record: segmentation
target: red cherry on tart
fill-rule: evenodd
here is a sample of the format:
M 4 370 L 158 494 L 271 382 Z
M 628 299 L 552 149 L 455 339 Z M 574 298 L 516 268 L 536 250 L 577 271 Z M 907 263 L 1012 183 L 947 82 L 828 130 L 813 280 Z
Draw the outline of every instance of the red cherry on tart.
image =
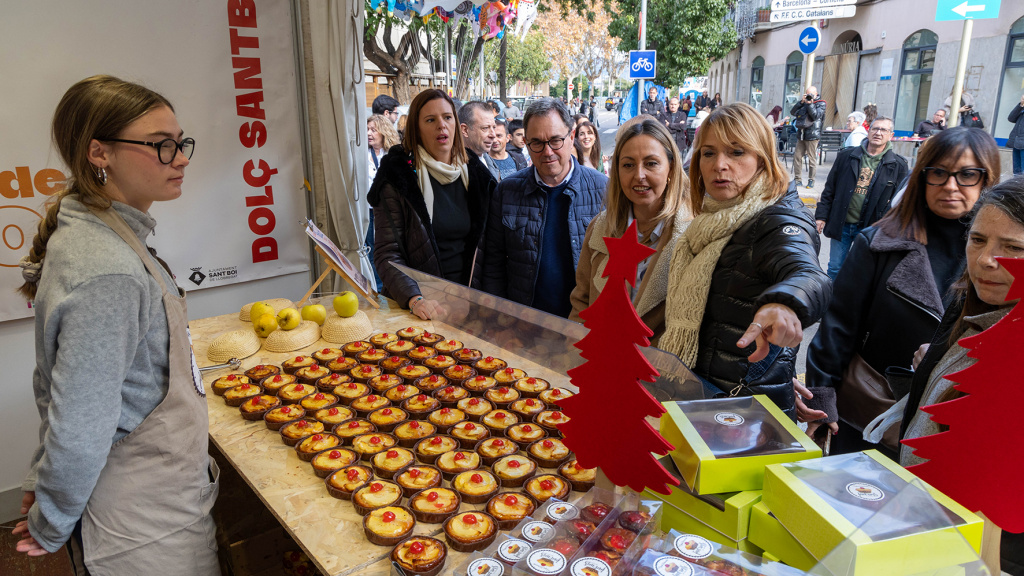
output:
M 507 465 L 511 468 L 518 468 L 522 465 L 521 464 L 518 460 L 510 460 Z
M 436 436 L 430 440 L 430 444 L 435 445 L 440 445 L 443 441 L 441 437 L 437 436 Z
M 393 512 L 387 511 L 382 514 L 382 518 L 383 522 L 388 523 L 392 522 L 395 518 L 395 514 Z
M 473 474 L 470 478 L 472 482 L 476 483 L 480 483 L 483 481 L 483 477 L 479 474 Z
M 476 524 L 478 522 L 477 517 L 471 514 L 468 514 L 463 517 L 463 522 L 467 524 L 472 525 Z
M 413 554 L 419 555 L 423 553 L 425 549 L 423 543 L 417 541 L 410 544 L 409 551 Z
M 550 491 L 554 486 L 553 482 L 549 480 L 544 480 L 540 482 L 540 487 L 546 491 Z
M 380 492 L 383 488 L 383 484 L 376 482 L 375 482 L 370 485 L 370 491 L 373 492 Z
M 337 459 L 341 458 L 342 453 L 336 450 L 332 450 L 329 454 L 329 458 L 332 459 Z
M 555 550 L 562 554 L 568 558 L 578 549 L 578 544 L 575 543 L 567 539 L 562 538 L 555 541 L 551 546 Z
M 346 477 L 350 480 L 355 480 L 359 475 L 359 470 L 354 468 L 349 468 L 346 473 Z
M 518 498 L 514 495 L 510 494 L 505 497 L 504 501 L 507 506 L 515 506 L 518 502 Z
M 583 519 L 599 524 L 608 514 L 611 510 L 611 507 L 606 504 L 598 502 L 590 505 L 582 509 L 581 512 Z
M 409 469 L 408 474 L 413 478 L 418 478 L 421 474 L 421 470 L 416 468 L 414 468 L 410 470 Z
M 386 416 L 392 415 L 393 411 L 392 412 L 391 408 L 385 408 L 381 410 L 381 414 L 385 415 Z
M 397 458 L 399 454 L 396 450 L 389 450 L 386 454 L 386 458 L 392 459 Z
M 429 502 L 433 502 L 437 500 L 439 496 L 438 492 L 434 491 L 428 493 L 426 497 Z
M 374 436 L 369 439 L 370 443 L 374 445 L 380 445 L 382 441 L 380 437 L 378 436 Z

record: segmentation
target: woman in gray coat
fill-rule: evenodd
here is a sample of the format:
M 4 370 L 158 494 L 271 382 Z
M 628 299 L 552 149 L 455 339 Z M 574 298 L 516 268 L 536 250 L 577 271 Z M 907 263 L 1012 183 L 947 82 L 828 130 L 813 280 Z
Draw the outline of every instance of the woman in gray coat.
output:
M 1013 174 L 1016 175 L 1024 174 L 1024 95 L 1022 95 L 1020 101 L 1011 111 L 1008 117 L 1009 121 L 1015 123 L 1007 140 L 1007 147 L 1012 149 Z

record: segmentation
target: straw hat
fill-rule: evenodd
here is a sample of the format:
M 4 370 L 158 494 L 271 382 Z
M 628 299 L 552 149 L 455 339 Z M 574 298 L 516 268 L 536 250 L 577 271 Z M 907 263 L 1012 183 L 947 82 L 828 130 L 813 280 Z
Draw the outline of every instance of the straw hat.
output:
M 306 320 L 300 323 L 299 326 L 292 330 L 276 330 L 269 335 L 264 342 L 263 346 L 266 351 L 271 352 L 289 352 L 307 347 L 314 343 L 320 339 L 320 328 L 315 322 Z
M 252 355 L 260 350 L 261 344 L 259 337 L 250 329 L 241 329 L 225 333 L 217 337 L 209 347 L 207 355 L 210 361 L 221 363 L 226 362 L 232 358 L 242 359 Z
M 322 333 L 322 338 L 329 343 L 342 344 L 367 338 L 372 332 L 372 326 L 366 314 L 360 310 L 353 317 L 343 318 L 332 311 L 324 322 Z
M 265 302 L 274 308 L 275 312 L 278 312 L 283 309 L 293 306 L 293 302 L 287 299 L 279 298 L 260 300 Z M 253 302 L 243 306 L 240 311 L 239 316 L 239 320 L 248 322 L 252 321 L 250 314 L 250 308 L 257 302 Z

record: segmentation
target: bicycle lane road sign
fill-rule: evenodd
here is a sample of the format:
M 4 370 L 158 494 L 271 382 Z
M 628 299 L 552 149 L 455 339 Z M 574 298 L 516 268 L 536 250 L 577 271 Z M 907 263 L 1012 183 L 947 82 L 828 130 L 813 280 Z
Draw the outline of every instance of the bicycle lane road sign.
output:
M 634 80 L 641 79 L 654 79 L 656 75 L 656 50 L 633 50 L 629 52 L 629 78 Z

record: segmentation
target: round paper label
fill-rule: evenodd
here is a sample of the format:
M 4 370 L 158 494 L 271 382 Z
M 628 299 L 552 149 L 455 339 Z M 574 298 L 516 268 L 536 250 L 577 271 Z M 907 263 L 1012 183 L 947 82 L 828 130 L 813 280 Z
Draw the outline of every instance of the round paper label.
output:
M 847 485 L 846 490 L 849 494 L 859 499 L 867 501 L 879 501 L 885 498 L 885 493 L 879 488 L 871 484 L 859 482 L 855 482 Z
M 658 576 L 693 576 L 693 569 L 690 563 L 673 556 L 663 556 L 654 561 L 653 567 L 655 572 Z
M 676 550 L 685 558 L 692 559 L 701 559 L 710 555 L 713 551 L 713 547 L 709 541 L 702 537 L 690 534 L 683 534 L 676 538 L 674 545 Z
M 553 536 L 553 526 L 543 521 L 532 521 L 524 526 L 522 530 L 522 537 L 531 542 L 536 543 L 548 540 Z
M 727 426 L 738 426 L 744 423 L 744 418 L 739 414 L 728 412 L 723 412 L 715 415 L 715 420 L 720 424 Z
M 611 576 L 611 568 L 606 562 L 600 559 L 591 557 L 583 557 L 573 562 L 570 568 L 570 572 L 572 576 Z
M 477 559 L 470 563 L 467 569 L 466 576 L 502 576 L 504 569 L 501 563 L 489 557 Z
M 526 541 L 514 538 L 510 538 L 499 545 L 498 554 L 501 559 L 511 564 L 513 564 L 523 559 L 532 549 L 532 545 Z
M 564 556 L 557 551 L 550 549 L 539 549 L 530 553 L 527 559 L 527 566 L 538 575 L 545 576 L 552 576 L 559 573 L 565 568 L 566 560 Z
M 574 519 L 578 517 L 579 511 L 575 505 L 564 502 L 552 502 L 547 509 L 547 515 L 552 519 L 557 521 Z

